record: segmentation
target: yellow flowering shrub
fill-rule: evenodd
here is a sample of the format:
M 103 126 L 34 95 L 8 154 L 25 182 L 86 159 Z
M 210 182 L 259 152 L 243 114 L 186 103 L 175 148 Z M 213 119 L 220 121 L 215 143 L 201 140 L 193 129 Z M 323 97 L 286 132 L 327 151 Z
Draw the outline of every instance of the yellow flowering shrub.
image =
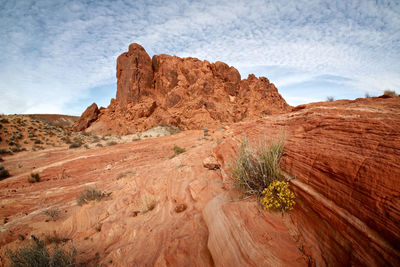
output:
M 288 182 L 276 180 L 271 182 L 269 186 L 263 190 L 261 200 L 261 205 L 266 209 L 280 210 L 283 212 L 292 210 L 295 204 L 295 197 L 294 193 L 290 190 Z

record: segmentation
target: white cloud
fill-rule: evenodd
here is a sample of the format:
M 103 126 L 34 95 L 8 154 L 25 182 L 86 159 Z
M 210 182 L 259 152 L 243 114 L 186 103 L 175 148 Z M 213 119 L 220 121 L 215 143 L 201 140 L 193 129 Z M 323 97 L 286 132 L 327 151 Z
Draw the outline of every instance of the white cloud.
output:
M 10 113 L 29 112 L 74 112 L 69 107 L 91 97 L 96 98 L 89 89 L 115 82 L 115 67 L 116 57 L 127 49 L 130 42 L 137 42 L 143 45 L 150 55 L 164 53 L 196 57 L 213 61 L 221 60 L 235 66 L 244 74 L 248 70 L 258 66 L 258 73 L 267 77 L 283 90 L 307 82 L 316 81 L 319 76 L 327 74 L 349 78 L 345 81 L 335 81 L 337 85 L 348 86 L 356 96 L 367 91 L 378 94 L 384 89 L 400 89 L 400 4 L 396 1 L 387 1 L 377 4 L 373 1 L 311 1 L 307 0 L 289 1 L 129 1 L 96 1 L 90 5 L 80 1 L 10 1 L 0 2 L 0 112 Z M 300 99 L 292 92 L 287 92 L 286 99 Z M 289 72 L 279 74 L 280 70 Z M 270 72 L 274 78 L 269 77 Z

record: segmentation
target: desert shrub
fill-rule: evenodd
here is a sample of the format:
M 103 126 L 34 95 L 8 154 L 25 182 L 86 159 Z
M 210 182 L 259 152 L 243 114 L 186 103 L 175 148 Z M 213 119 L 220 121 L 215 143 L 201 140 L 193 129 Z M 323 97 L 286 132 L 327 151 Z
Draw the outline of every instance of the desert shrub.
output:
M 21 150 L 22 149 L 16 146 L 12 147 L 10 147 L 9 150 L 15 153 L 16 152 L 20 152 Z
M 28 181 L 29 183 L 33 183 L 40 182 L 40 175 L 37 173 L 32 173 L 31 173 L 29 178 L 28 176 Z
M 45 215 L 49 217 L 49 219 L 54 221 L 57 220 L 60 215 L 60 214 L 59 210 L 55 207 L 52 207 L 43 212 Z
M 268 187 L 271 182 L 275 180 L 281 180 L 283 176 L 280 169 L 280 159 L 283 152 L 284 145 L 283 141 L 275 142 L 268 144 L 266 142 L 262 143 L 256 148 L 245 138 L 243 138 L 240 143 L 237 157 L 234 162 L 232 167 L 231 174 L 235 185 L 239 190 L 245 194 L 256 195 L 260 195 L 264 188 Z
M 0 154 L 10 154 L 11 152 L 5 149 L 0 149 Z
M 97 142 L 96 147 L 102 147 L 104 146 L 100 143 L 98 143 Z
M 282 211 L 290 210 L 294 204 L 294 195 L 288 187 L 284 188 L 287 183 L 283 182 L 284 176 L 280 168 L 280 160 L 283 153 L 284 146 L 284 142 L 282 141 L 268 143 L 266 142 L 262 142 L 256 147 L 253 146 L 248 139 L 243 138 L 239 144 L 237 156 L 232 165 L 231 174 L 234 181 L 233 183 L 239 191 L 246 195 L 253 195 L 257 196 L 257 201 L 260 205 L 260 198 L 262 206 L 266 209 L 276 206 L 275 201 L 279 203 Z M 286 199 L 290 200 L 286 206 Z M 277 198 L 275 192 L 278 191 Z
M 334 101 L 334 97 L 332 96 L 328 96 L 327 99 L 328 102 L 333 102 Z
M 61 266 L 59 267 L 68 266 L 76 266 L 75 256 L 76 258 L 76 249 L 73 247 L 68 251 L 58 246 L 55 246 L 50 250 L 46 247 L 44 242 L 35 238 L 33 242 L 29 244 L 22 248 L 15 251 L 7 251 L 9 262 L 10 260 L 10 267 L 28 267 L 51 266 Z
M 45 236 L 45 240 L 46 244 L 59 244 L 64 243 L 70 240 L 70 239 L 63 237 L 65 236 L 61 236 L 55 231 L 51 234 L 46 234 Z
M 396 92 L 393 90 L 385 90 L 384 93 L 384 95 L 389 95 L 395 97 L 397 97 L 398 96 Z
M 176 145 L 175 144 L 173 148 L 174 154 L 170 157 L 172 158 L 176 156 L 185 152 L 186 152 L 186 149 L 184 148 L 182 148 Z
M 108 143 L 107 141 L 107 146 L 111 146 L 119 144 L 115 141 L 109 141 Z
M 0 167 L 0 180 L 1 180 L 10 176 L 9 171 L 5 169 L 1 164 Z
M 289 183 L 287 182 L 275 180 L 268 187 L 263 190 L 262 194 L 261 203 L 265 210 L 266 209 L 278 210 L 283 212 L 292 210 L 295 203 L 295 196 L 293 192 L 289 188 Z
M 14 146 L 18 144 L 14 141 L 12 141 L 8 142 L 9 147 L 10 146 Z
M 70 144 L 69 148 L 71 149 L 72 148 L 79 148 L 82 144 L 77 142 L 73 142 L 75 143 Z
M 103 197 L 103 195 L 101 191 L 95 188 L 91 187 L 90 188 L 86 188 L 78 197 L 77 200 L 77 204 L 81 206 L 88 203 L 90 201 L 97 200 L 101 200 Z
M 101 232 L 101 229 L 103 224 L 101 223 L 97 223 L 96 227 L 95 225 L 95 229 L 97 232 Z

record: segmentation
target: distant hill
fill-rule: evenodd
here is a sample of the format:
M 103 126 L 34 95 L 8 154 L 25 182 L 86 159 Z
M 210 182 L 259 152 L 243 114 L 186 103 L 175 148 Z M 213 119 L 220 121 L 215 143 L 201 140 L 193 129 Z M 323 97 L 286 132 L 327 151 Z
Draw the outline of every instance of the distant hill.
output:
M 79 118 L 79 116 L 74 116 L 58 114 L 28 114 L 27 116 L 31 117 L 30 118 L 47 122 L 55 126 L 68 127 L 72 127 L 76 122 Z

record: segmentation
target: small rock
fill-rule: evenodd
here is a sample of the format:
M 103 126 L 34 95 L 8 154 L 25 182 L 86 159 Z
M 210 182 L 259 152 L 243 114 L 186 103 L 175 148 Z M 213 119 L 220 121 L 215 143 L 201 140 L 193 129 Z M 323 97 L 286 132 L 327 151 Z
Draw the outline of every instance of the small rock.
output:
M 205 159 L 204 158 L 203 165 L 204 167 L 209 169 L 211 170 L 215 170 L 220 168 L 221 166 L 218 162 L 216 158 L 212 156 L 210 156 Z
M 185 204 L 179 204 L 175 206 L 174 210 L 177 214 L 178 213 L 185 211 L 187 209 L 187 205 Z

